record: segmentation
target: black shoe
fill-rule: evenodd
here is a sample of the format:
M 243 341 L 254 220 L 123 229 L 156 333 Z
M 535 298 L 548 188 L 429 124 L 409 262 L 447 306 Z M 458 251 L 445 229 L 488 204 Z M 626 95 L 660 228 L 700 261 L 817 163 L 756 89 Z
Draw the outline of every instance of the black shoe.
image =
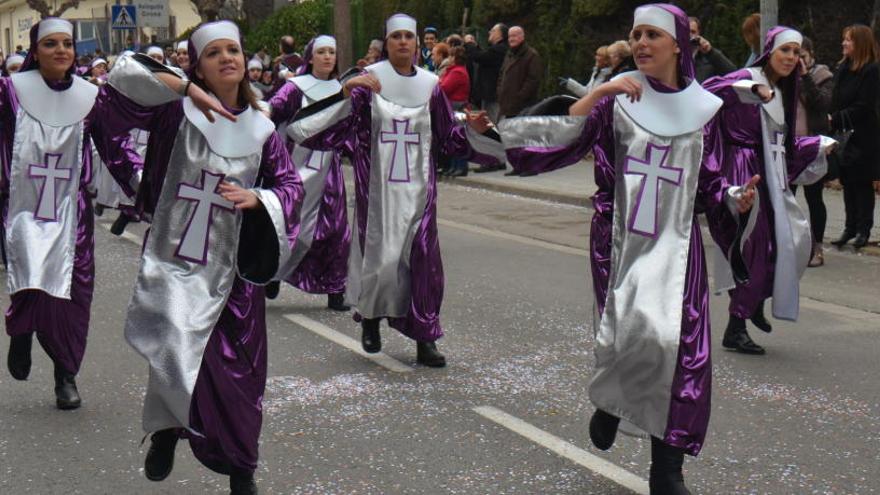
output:
M 349 311 L 351 307 L 344 303 L 344 294 L 340 293 L 334 294 L 328 294 L 328 300 L 327 307 L 332 310 L 339 311 Z
M 506 165 L 503 163 L 499 163 L 494 165 L 482 165 L 473 171 L 476 173 L 484 173 L 497 171 L 506 169 Z
M 850 240 L 856 237 L 856 235 L 853 231 L 845 230 L 837 240 L 831 242 L 831 244 L 840 247 L 844 246 Z
M 56 405 L 59 410 L 70 410 L 79 408 L 81 405 L 81 399 L 79 395 L 75 381 L 75 375 L 68 372 L 55 363 L 54 371 L 55 385 Z
M 113 235 L 120 236 L 124 232 L 127 225 L 132 219 L 124 213 L 120 212 L 119 216 L 116 219 L 111 226 L 110 231 Z
M 382 347 L 379 327 L 380 319 L 376 318 L 370 319 L 365 318 L 361 321 L 362 331 L 362 346 L 364 351 L 368 353 L 376 353 L 380 352 Z
M 265 295 L 267 299 L 273 300 L 277 298 L 279 294 L 280 290 L 280 281 L 272 281 L 265 286 Z
M 179 438 L 177 429 L 166 429 L 155 432 L 151 436 L 151 444 L 146 456 L 144 466 L 145 477 L 152 481 L 161 481 L 167 478 L 173 469 L 175 448 Z
M 747 354 L 763 355 L 765 352 L 764 348 L 755 343 L 750 337 L 747 332 L 744 321 L 740 318 L 731 315 L 729 323 L 725 331 L 722 343 L 723 347 Z
M 417 342 L 417 362 L 426 366 L 439 368 L 446 366 L 446 360 L 444 355 L 438 351 L 437 347 L 435 342 Z
M 755 312 L 750 319 L 753 324 L 761 330 L 767 333 L 772 332 L 772 326 L 766 318 L 764 314 L 764 300 L 759 305 Z
M 684 459 L 684 450 L 680 448 L 666 444 L 656 437 L 651 437 L 651 462 L 649 482 L 650 495 L 692 495 L 684 483 L 682 468 Z
M 258 495 L 258 491 L 253 474 L 254 473 L 245 473 L 233 472 L 230 476 L 230 495 Z
M 101 204 L 96 204 L 94 207 L 94 213 L 96 217 L 101 217 L 103 214 L 104 210 L 104 206 L 100 205 Z
M 861 233 L 856 235 L 855 239 L 853 242 L 853 247 L 856 249 L 860 249 L 864 247 L 868 244 L 869 237 L 865 234 Z
M 8 351 L 8 357 L 7 361 L 8 369 L 13 378 L 17 380 L 27 380 L 32 366 L 31 354 L 33 334 L 29 333 L 30 334 L 11 337 L 10 345 Z
M 449 177 L 466 177 L 468 174 L 468 170 L 466 169 L 455 169 L 446 174 Z
M 598 408 L 590 419 L 589 430 L 591 440 L 595 447 L 606 452 L 611 447 L 615 441 L 620 419 Z

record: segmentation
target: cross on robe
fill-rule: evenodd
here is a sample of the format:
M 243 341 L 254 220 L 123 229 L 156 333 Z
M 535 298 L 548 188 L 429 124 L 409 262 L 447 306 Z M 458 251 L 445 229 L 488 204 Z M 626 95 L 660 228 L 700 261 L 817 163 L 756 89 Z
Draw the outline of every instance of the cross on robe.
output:
M 323 168 L 324 154 L 328 152 L 314 150 L 310 150 L 305 167 L 316 171 L 320 171 Z
M 46 164 L 30 164 L 28 168 L 28 177 L 34 179 L 43 179 L 43 184 L 39 196 L 38 205 L 34 215 L 35 219 L 54 222 L 58 220 L 57 209 L 57 193 L 56 180 L 71 181 L 73 170 L 69 168 L 58 168 L 63 154 L 46 153 L 44 157 Z
M 389 175 L 389 182 L 410 182 L 408 146 L 413 145 L 418 145 L 420 142 L 420 134 L 409 132 L 410 119 L 399 120 L 393 118 L 393 123 L 394 131 L 382 131 L 380 135 L 380 143 L 392 143 L 394 147 L 391 169 Z
M 188 201 L 196 201 L 196 206 L 188 223 L 176 252 L 176 256 L 200 264 L 206 264 L 209 241 L 210 229 L 215 208 L 234 213 L 234 203 L 223 198 L 217 191 L 221 182 L 225 178 L 225 174 L 215 174 L 203 169 L 201 177 L 201 187 L 181 182 L 178 187 L 177 198 Z
M 626 157 L 624 165 L 624 173 L 628 175 L 639 175 L 643 176 L 639 193 L 629 224 L 629 231 L 650 237 L 656 237 L 659 211 L 659 190 L 661 181 L 680 186 L 682 177 L 683 169 L 664 165 L 669 153 L 670 147 L 657 146 L 652 143 L 648 143 L 644 160 L 629 156 Z
M 775 130 L 772 140 L 769 145 L 772 173 L 776 174 L 780 189 L 784 191 L 788 189 L 788 180 L 786 170 L 786 150 L 784 145 L 785 137 L 784 133 Z

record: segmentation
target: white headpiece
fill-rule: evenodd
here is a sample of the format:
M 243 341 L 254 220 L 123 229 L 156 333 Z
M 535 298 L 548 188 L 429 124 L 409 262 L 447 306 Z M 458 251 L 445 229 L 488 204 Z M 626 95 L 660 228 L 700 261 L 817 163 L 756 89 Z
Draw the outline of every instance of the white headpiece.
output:
M 161 48 L 157 46 L 151 46 L 147 49 L 146 54 L 149 55 L 160 55 L 164 57 L 164 50 Z
M 255 69 L 263 69 L 263 65 L 261 61 L 255 58 L 253 58 L 249 60 L 247 67 L 248 70 Z
M 90 67 L 93 68 L 100 64 L 107 64 L 106 60 L 102 58 L 96 58 L 91 62 Z
M 18 64 L 23 64 L 23 63 L 25 59 L 23 56 L 17 54 L 13 54 L 6 59 L 6 67 L 10 67 L 8 66 Z
M 240 44 L 240 33 L 236 24 L 230 21 L 223 20 L 206 24 L 196 29 L 191 36 L 191 40 L 194 45 L 197 56 L 201 56 L 202 52 L 207 45 L 216 40 L 221 39 L 228 39 Z
M 331 36 L 325 35 L 320 35 L 314 39 L 312 48 L 313 52 L 321 48 L 327 47 L 331 47 L 335 50 L 337 47 L 337 43 L 335 38 Z
M 188 40 L 184 40 L 179 42 L 178 42 L 176 46 L 175 51 L 178 51 L 182 49 L 187 50 L 189 45 Z
M 659 7 L 651 5 L 647 5 L 636 8 L 634 15 L 633 28 L 639 25 L 647 25 L 655 27 L 666 32 L 675 39 L 677 39 L 675 17 L 671 12 Z
M 771 52 L 776 50 L 781 46 L 785 44 L 794 42 L 800 46 L 803 42 L 803 38 L 802 34 L 797 31 L 793 29 L 786 29 L 775 36 L 773 45 Z
M 395 14 L 386 21 L 386 39 L 391 34 L 397 31 L 408 31 L 416 35 L 417 35 L 417 23 L 415 19 L 408 15 L 404 14 Z
M 47 36 L 58 33 L 66 34 L 72 37 L 73 35 L 73 26 L 69 21 L 58 18 L 47 18 L 40 21 L 38 30 L 37 41 L 41 40 Z
M 131 56 L 135 55 L 135 52 L 131 50 L 125 50 L 119 55 L 119 59 L 120 58 L 127 56 Z

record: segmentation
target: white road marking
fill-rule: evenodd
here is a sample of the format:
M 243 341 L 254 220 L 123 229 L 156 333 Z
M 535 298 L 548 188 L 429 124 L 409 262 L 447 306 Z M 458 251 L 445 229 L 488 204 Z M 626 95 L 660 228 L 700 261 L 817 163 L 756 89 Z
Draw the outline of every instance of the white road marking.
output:
M 393 358 L 382 352 L 373 354 L 366 353 L 362 348 L 361 343 L 319 322 L 300 314 L 284 314 L 284 318 L 322 337 L 347 349 L 361 356 L 370 360 L 391 371 L 398 372 L 412 372 L 413 368 Z
M 640 495 L 649 495 L 648 481 L 624 469 L 528 423 L 491 406 L 481 406 L 473 408 L 474 412 L 498 424 L 555 453 Z
M 483 235 L 516 242 L 535 247 L 539 247 L 567 254 L 588 257 L 590 253 L 585 249 L 581 249 L 552 243 L 518 235 L 484 228 L 473 225 L 456 222 L 448 220 L 438 219 L 438 224 L 476 234 Z

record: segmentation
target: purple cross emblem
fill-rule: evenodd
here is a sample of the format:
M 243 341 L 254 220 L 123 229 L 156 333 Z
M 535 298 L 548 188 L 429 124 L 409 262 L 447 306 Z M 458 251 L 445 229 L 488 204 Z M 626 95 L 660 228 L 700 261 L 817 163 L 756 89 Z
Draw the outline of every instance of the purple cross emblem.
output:
M 388 182 L 410 182 L 408 146 L 420 143 L 420 133 L 411 133 L 409 130 L 410 119 L 398 120 L 393 118 L 393 123 L 394 131 L 382 131 L 380 135 L 380 143 L 393 143 L 393 157 Z
M 32 179 L 43 179 L 43 184 L 39 196 L 37 208 L 34 215 L 36 219 L 52 222 L 57 221 L 57 193 L 56 180 L 60 180 L 71 181 L 73 170 L 69 168 L 59 168 L 60 162 L 63 154 L 46 153 L 44 157 L 46 165 L 30 164 L 28 168 L 28 177 Z
M 206 264 L 210 229 L 215 208 L 234 213 L 234 204 L 224 198 L 217 192 L 221 182 L 225 178 L 225 174 L 215 174 L 203 169 L 201 173 L 201 187 L 181 182 L 178 186 L 177 198 L 188 201 L 196 201 L 196 206 L 184 231 L 182 238 L 175 255 L 183 259 L 200 264 Z
M 669 154 L 670 146 L 657 146 L 649 142 L 644 160 L 629 156 L 625 157 L 624 174 L 643 176 L 637 200 L 629 222 L 629 231 L 649 237 L 656 238 L 659 208 L 659 194 L 660 180 L 680 187 L 683 169 L 664 165 Z

